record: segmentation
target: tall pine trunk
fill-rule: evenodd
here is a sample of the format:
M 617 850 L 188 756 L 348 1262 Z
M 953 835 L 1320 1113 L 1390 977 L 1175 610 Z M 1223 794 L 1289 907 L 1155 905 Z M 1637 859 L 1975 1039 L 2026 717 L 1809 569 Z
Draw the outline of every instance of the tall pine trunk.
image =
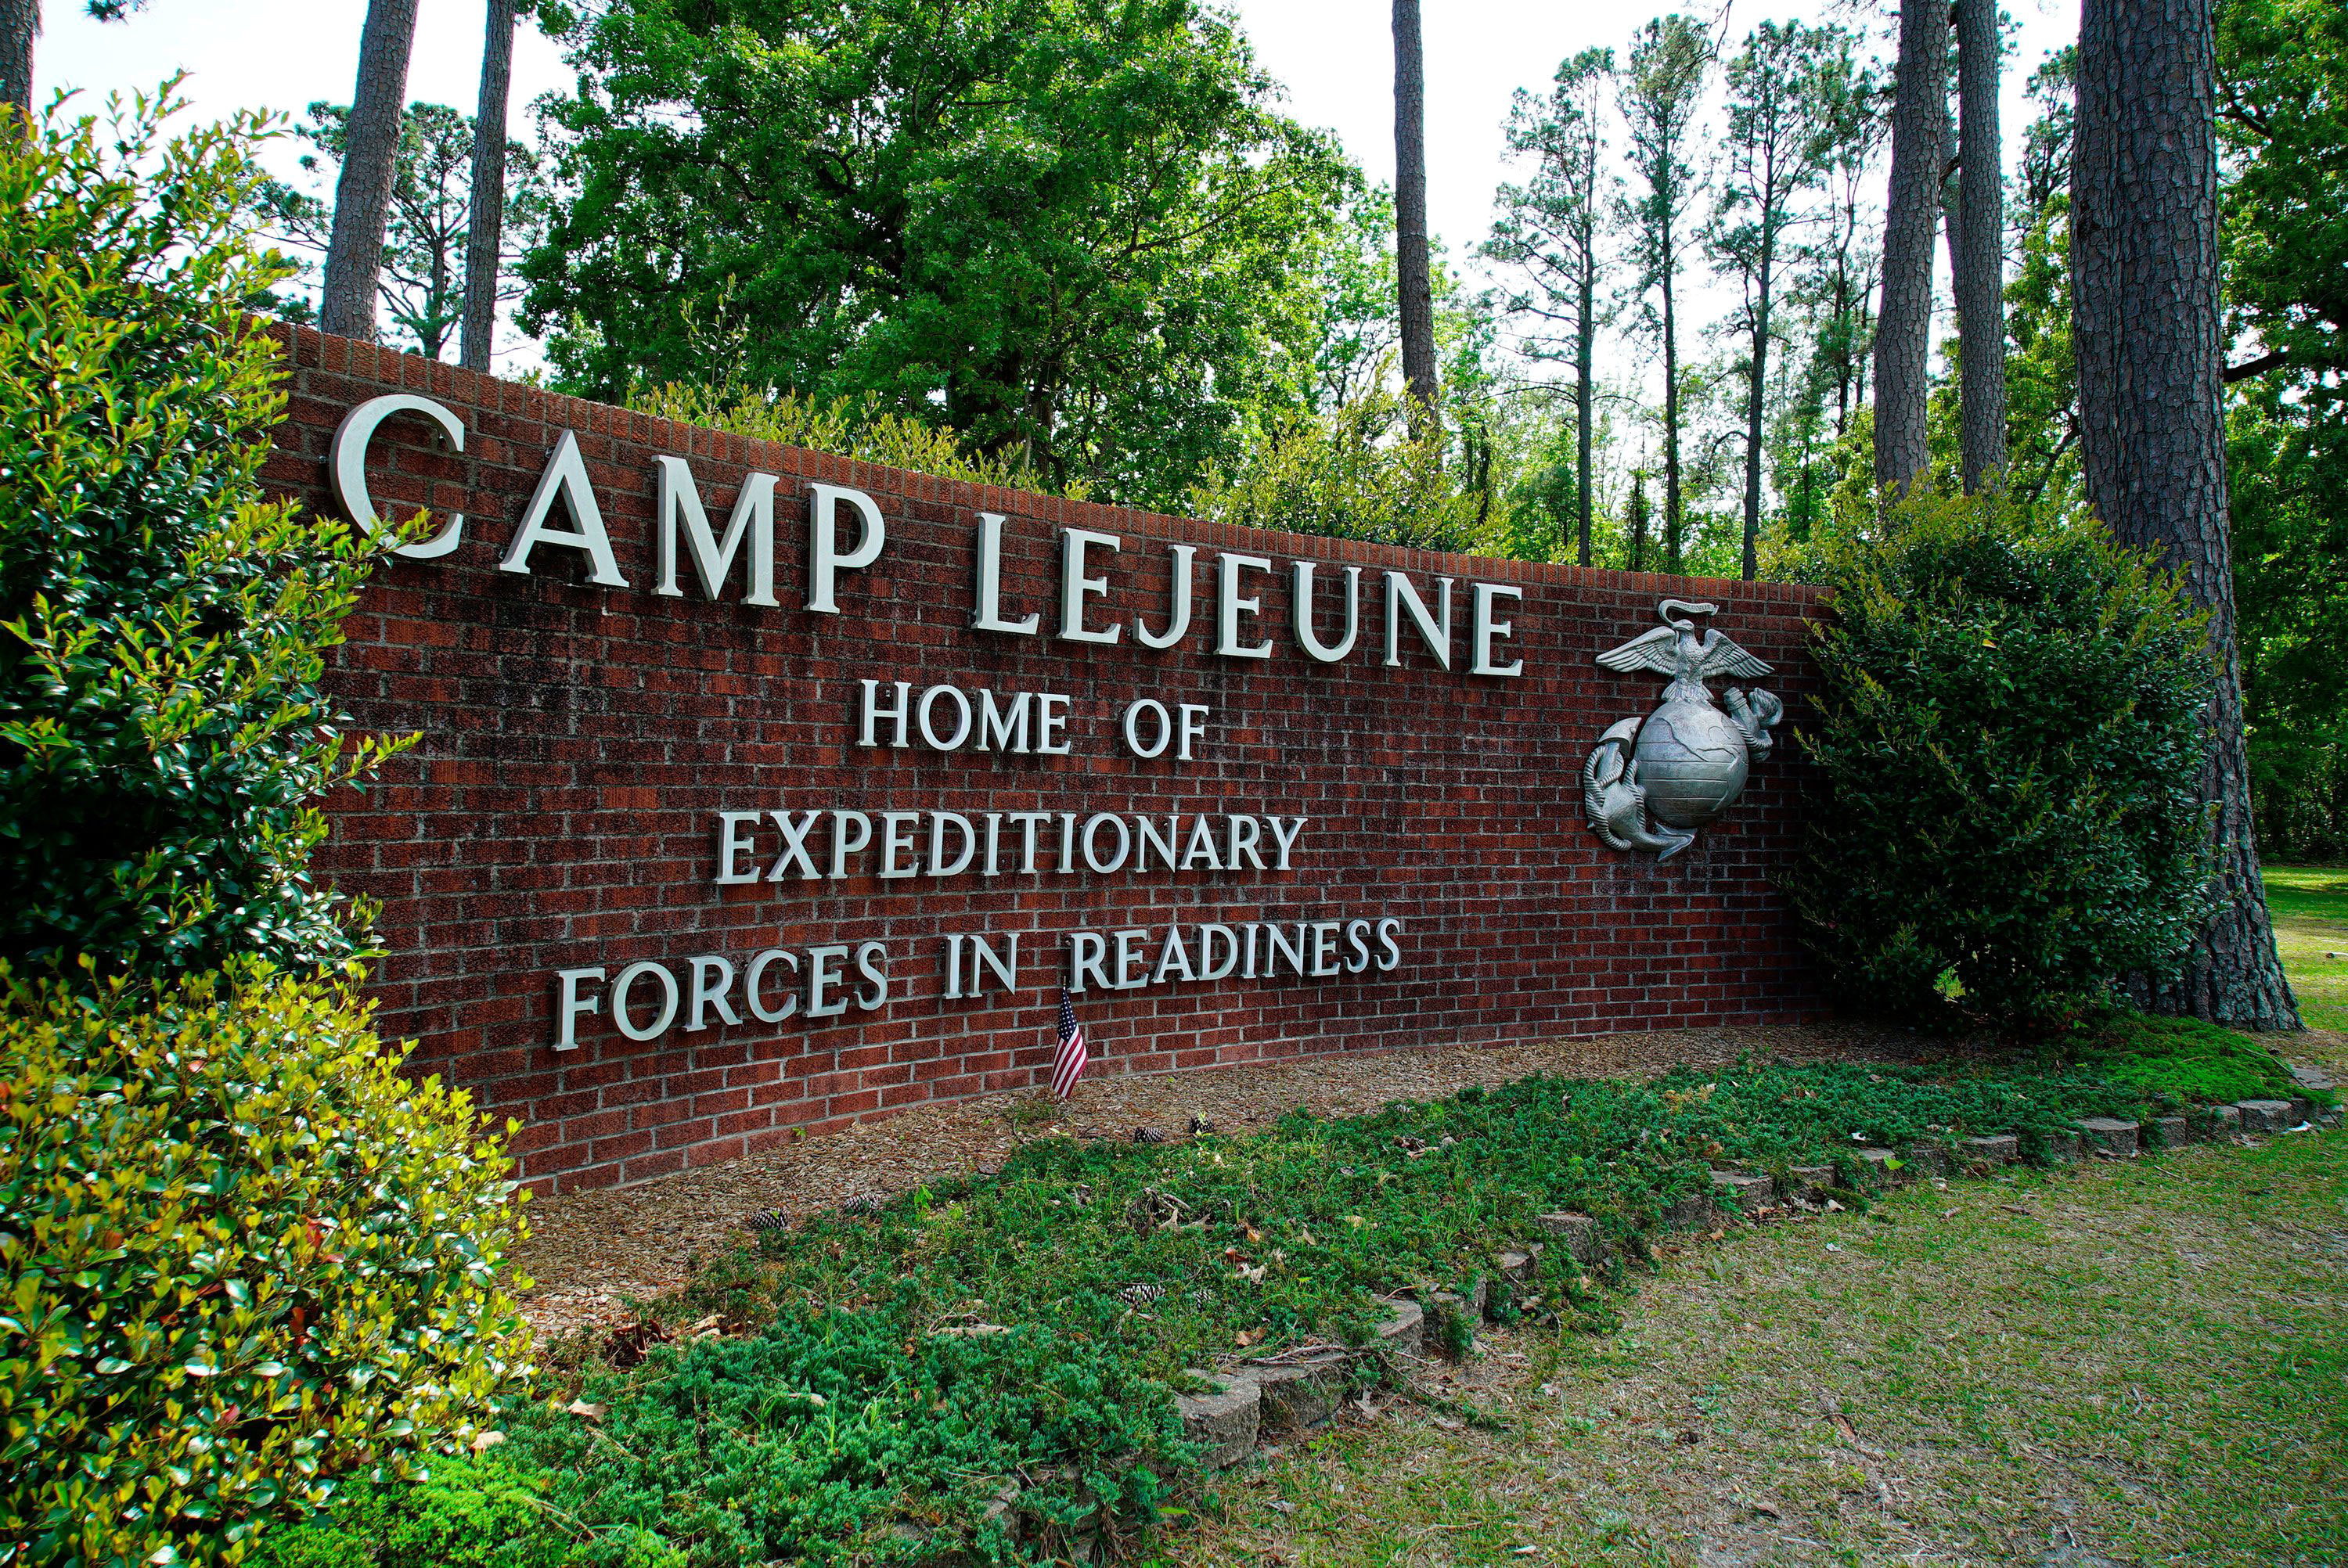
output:
M 509 103 L 517 12 L 515 0 L 488 0 L 486 31 L 472 158 L 460 364 L 485 374 L 491 369 L 499 291 L 506 192 Z
M 1875 463 L 1878 488 L 1900 494 L 1928 466 L 1927 418 L 1933 243 L 1937 231 L 1943 168 L 1947 0 L 1902 0 L 1891 138 L 1892 149 L 1883 258 L 1882 292 L 1875 339 Z
M 1745 581 L 1757 579 L 1757 544 L 1762 500 L 1762 446 L 1770 322 L 1774 238 L 1766 239 L 1759 261 L 1746 415 L 1744 527 L 1741 569 Z M 1766 233 L 1770 220 L 1766 210 L 1763 219 Z
M 336 189 L 333 223 L 325 261 L 319 324 L 327 333 L 371 341 L 376 332 L 376 311 L 388 206 L 395 180 L 417 0 L 371 0 L 363 33 L 345 159 Z
M 40 28 L 40 0 L 0 0 L 0 103 L 29 113 L 31 108 L 35 42 Z
M 1426 179 L 1424 142 L 1424 67 L 1418 0 L 1394 0 L 1395 183 L 1397 282 L 1403 361 L 1413 434 L 1424 436 L 1437 396 L 1426 209 Z
M 1578 564 L 1585 569 L 1592 565 L 1594 367 L 1594 344 L 1596 333 L 1596 260 L 1594 241 L 1582 246 L 1578 304 L 1576 364 L 1577 460 Z
M 2003 187 L 1998 103 L 2000 51 L 1996 0 L 1956 0 L 1960 100 L 1958 269 L 1953 284 L 1959 319 L 1962 484 L 1967 492 L 2001 485 L 2007 460 L 2004 317 L 2003 304 Z
M 1681 461 L 1681 411 L 1673 278 L 1674 269 L 1667 260 L 1673 254 L 1669 218 L 1666 214 L 1663 234 L 1663 253 L 1667 259 L 1662 275 L 1662 328 L 1664 350 L 1664 513 L 1663 522 L 1663 570 L 1676 575 L 1684 569 L 1683 492 Z
M 2206 608 L 2219 683 L 2209 711 L 2201 789 L 2212 808 L 2211 846 L 2219 913 L 2195 942 L 2182 979 L 2153 992 L 2161 1009 L 2257 1029 L 2299 1028 L 2298 1011 L 2277 955 L 2255 853 L 2237 650 L 2224 441 L 2213 26 L 2209 0 L 2084 0 L 2073 171 L 2074 312 L 2084 470 L 2088 502 L 2122 541 L 2152 549 L 2181 570 L 2196 600 Z

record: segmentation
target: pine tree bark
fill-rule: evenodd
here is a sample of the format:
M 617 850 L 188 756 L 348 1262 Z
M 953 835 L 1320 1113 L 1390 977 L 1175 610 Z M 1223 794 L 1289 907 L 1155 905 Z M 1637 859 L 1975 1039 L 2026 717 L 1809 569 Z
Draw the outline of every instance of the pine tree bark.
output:
M 1584 568 L 1592 566 L 1594 368 L 1594 347 L 1596 333 L 1596 255 L 1594 243 L 1583 245 L 1579 286 L 1576 357 L 1576 391 L 1578 485 L 1578 564 Z M 1594 224 L 1594 217 L 1584 220 Z
M 29 114 L 31 110 L 35 42 L 40 29 L 40 0 L 0 0 L 0 102 Z
M 1437 398 L 1426 204 L 1426 179 L 1424 140 L 1424 67 L 1418 0 L 1394 0 L 1395 183 L 1397 282 L 1403 364 L 1414 436 L 1423 436 Z
M 488 0 L 484 53 L 477 110 L 467 241 L 465 301 L 459 364 L 486 374 L 492 367 L 506 194 L 509 109 L 513 47 L 517 25 L 517 0 Z
M 1879 489 L 1900 495 L 1928 466 L 1927 415 L 1933 242 L 1937 232 L 1943 168 L 1947 0 L 1902 0 L 1891 138 L 1892 149 L 1882 266 L 1882 291 L 1875 339 L 1874 460 Z
M 1759 262 L 1746 414 L 1744 525 L 1740 569 L 1744 580 L 1752 581 L 1757 578 L 1757 544 L 1762 500 L 1762 446 L 1773 285 L 1774 241 L 1765 241 Z M 1763 219 L 1765 226 L 1771 221 L 1765 212 Z
M 2192 945 L 2181 979 L 2152 989 L 2160 1009 L 2254 1029 L 2298 1029 L 2300 1017 L 2276 951 L 2256 856 L 2240 684 L 2224 440 L 2213 22 L 2209 0 L 2084 0 L 2073 171 L 2072 244 L 2083 465 L 2088 502 L 2122 541 L 2151 549 L 2181 571 L 2194 599 L 2206 609 L 2219 681 L 2208 718 L 2202 790 L 2212 808 L 2210 845 L 2218 914 Z
M 358 68 L 324 268 L 319 323 L 325 332 L 368 341 L 374 338 L 387 209 L 395 179 L 417 0 L 371 0 L 361 36 Z
M 1959 65 L 1959 241 L 1954 291 L 1958 311 L 1961 367 L 1961 462 L 1963 488 L 1969 493 L 2002 484 L 2007 460 L 2002 157 L 1999 131 L 2000 40 L 1995 0 L 1956 0 Z

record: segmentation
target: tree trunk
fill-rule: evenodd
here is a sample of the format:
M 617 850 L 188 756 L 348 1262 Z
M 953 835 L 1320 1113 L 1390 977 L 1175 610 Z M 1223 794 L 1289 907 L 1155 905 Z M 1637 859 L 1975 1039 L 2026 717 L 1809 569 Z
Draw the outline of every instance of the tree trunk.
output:
M 488 0 L 484 54 L 477 111 L 466 253 L 465 305 L 459 364 L 485 374 L 491 370 L 499 280 L 507 171 L 507 127 L 517 14 L 515 0 Z
M 371 0 L 362 35 L 357 75 L 324 269 L 320 325 L 327 333 L 370 341 L 375 337 L 376 304 L 388 205 L 395 180 L 417 0 Z
M 2249 789 L 2231 572 L 2224 436 L 2213 27 L 2209 0 L 2085 0 L 2081 29 L 2073 179 L 2074 311 L 2084 469 L 2088 502 L 2122 541 L 2152 549 L 2181 570 L 2195 600 L 2206 608 L 2219 683 L 2209 711 L 2202 789 L 2212 808 L 2210 849 L 2219 913 L 2194 943 L 2180 980 L 2153 989 L 2161 1009 L 2260 1030 L 2301 1027 L 2292 994 L 2280 965 L 2258 868 Z
M 1743 579 L 1750 581 L 1757 579 L 1757 544 L 1762 497 L 1762 442 L 1771 298 L 1773 241 L 1766 239 L 1759 261 L 1750 377 L 1747 401 L 1744 533 L 1741 562 Z M 1766 233 L 1769 220 L 1766 209 L 1763 217 Z
M 1666 215 L 1661 252 L 1667 259 L 1662 271 L 1663 329 L 1664 354 L 1664 461 L 1665 490 L 1663 537 L 1664 571 L 1677 575 L 1682 569 L 1684 548 L 1682 495 L 1679 376 L 1675 323 L 1675 307 L 1669 220 Z
M 1575 398 L 1577 413 L 1578 478 L 1578 564 L 1585 569 L 1592 565 L 1593 451 L 1595 302 L 1596 263 L 1594 243 L 1583 245 L 1579 294 Z
M 1959 262 L 1954 289 L 1959 315 L 1962 484 L 1967 492 L 2002 485 L 2007 460 L 2004 319 L 2003 302 L 2003 199 L 1999 112 L 2000 44 L 1995 0 L 1956 0 L 1959 59 L 1960 131 Z
M 1947 0 L 1902 0 L 1891 138 L 1892 149 L 1883 256 L 1882 294 L 1875 338 L 1875 462 L 1878 487 L 1897 496 L 1928 466 L 1927 413 L 1933 248 L 1943 166 Z
M 1396 250 L 1402 355 L 1414 435 L 1424 436 L 1437 397 L 1426 210 L 1426 179 L 1424 143 L 1424 70 L 1418 0 L 1394 0 Z
M 29 114 L 32 105 L 35 40 L 40 29 L 40 0 L 0 0 L 0 102 Z

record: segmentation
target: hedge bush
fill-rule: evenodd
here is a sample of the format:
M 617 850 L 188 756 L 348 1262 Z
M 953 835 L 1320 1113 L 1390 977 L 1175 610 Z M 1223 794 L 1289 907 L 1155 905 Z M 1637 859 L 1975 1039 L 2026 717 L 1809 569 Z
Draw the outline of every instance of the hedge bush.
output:
M 263 1517 L 323 1505 L 345 1471 L 408 1474 L 433 1446 L 459 1447 L 493 1421 L 505 1384 L 526 1367 L 527 1332 L 493 1276 L 518 1226 L 498 1148 L 479 1139 L 467 1096 L 405 1079 L 369 1026 L 369 1009 L 341 986 L 245 964 L 227 975 L 76 988 L 0 974 L 0 1540 L 41 1563 L 237 1563 Z
M 45 959 L 80 955 L 145 972 L 203 971 L 239 953 L 300 965 L 345 958 L 355 941 L 330 893 L 311 882 L 304 863 L 325 828 L 315 800 L 394 748 L 345 738 L 317 682 L 376 548 L 349 528 L 261 499 L 254 480 L 284 405 L 277 352 L 245 309 L 287 270 L 245 240 L 256 183 L 251 118 L 163 142 L 169 93 L 98 121 L 54 119 L 0 138 L 0 957 Z
M 1818 767 L 1802 859 L 1788 886 L 1807 940 L 1846 1004 L 1909 1020 L 1969 1021 L 2026 1030 L 2104 1007 L 2128 977 L 2168 973 L 2204 917 L 2200 733 L 2212 674 L 2202 623 L 2168 576 L 2091 523 L 2035 524 L 2001 498 L 1915 495 L 1878 528 L 1826 541 L 1808 555 L 1807 573 L 1833 589 L 1832 614 L 1814 632 L 1824 692 L 1800 742 Z

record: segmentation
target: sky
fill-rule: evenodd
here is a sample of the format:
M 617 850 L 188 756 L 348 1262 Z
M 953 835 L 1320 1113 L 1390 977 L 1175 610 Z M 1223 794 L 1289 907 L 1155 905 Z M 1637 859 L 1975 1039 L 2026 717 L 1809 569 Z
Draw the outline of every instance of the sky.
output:
M 127 24 L 96 24 L 75 0 L 46 0 L 47 27 L 36 59 L 36 94 L 68 86 L 95 95 L 149 88 L 178 69 L 190 73 L 183 90 L 204 118 L 251 107 L 297 113 L 313 99 L 349 100 L 366 0 L 156 0 Z M 1559 61 L 1585 47 L 1608 45 L 1621 53 L 1651 8 L 1531 0 L 1442 0 L 1425 8 L 1426 131 L 1430 226 L 1457 257 L 1487 233 L 1495 186 L 1509 177 L 1501 128 L 1516 88 L 1543 87 Z M 1238 0 L 1233 7 L 1262 65 L 1287 87 L 1289 111 L 1308 125 L 1333 129 L 1375 180 L 1391 181 L 1393 169 L 1391 8 L 1378 0 Z M 479 0 L 420 0 L 409 96 L 471 110 L 478 89 L 483 9 Z M 2078 0 L 2006 0 L 2021 34 L 2005 75 L 2002 128 L 2015 150 L 2030 117 L 2022 85 L 2049 52 L 2076 37 Z M 1839 0 L 1733 0 L 1727 28 L 1733 39 L 1764 19 L 1875 18 L 1886 9 Z M 526 26 L 516 49 L 516 102 L 570 84 L 557 47 Z M 268 160 L 289 173 L 293 149 L 280 146 Z

